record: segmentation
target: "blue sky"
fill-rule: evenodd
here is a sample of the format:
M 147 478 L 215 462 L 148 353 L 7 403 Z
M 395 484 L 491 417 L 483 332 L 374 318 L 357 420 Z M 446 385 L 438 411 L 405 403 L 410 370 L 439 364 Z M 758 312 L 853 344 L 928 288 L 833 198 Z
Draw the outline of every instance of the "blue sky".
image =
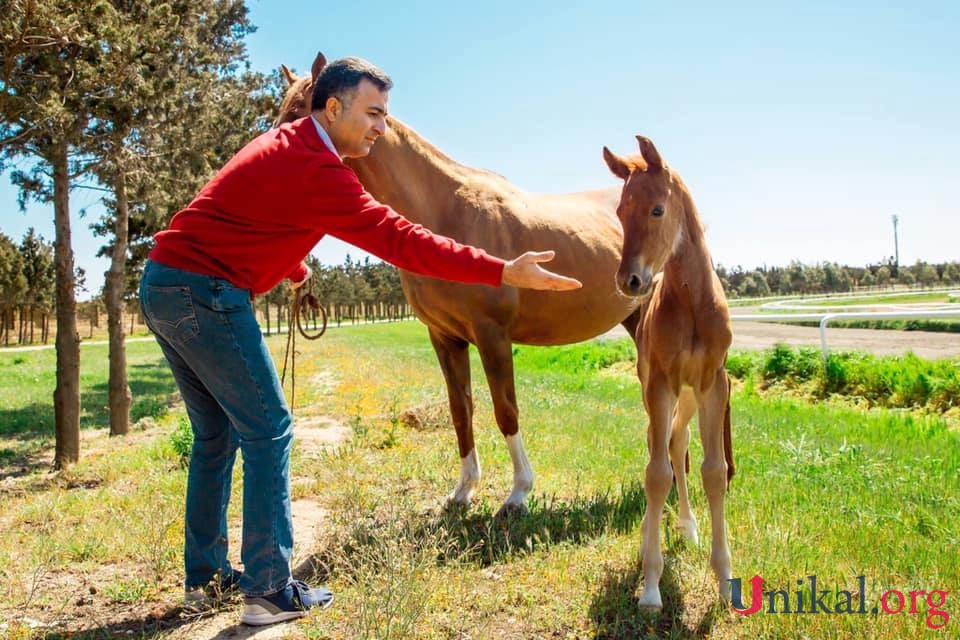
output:
M 617 185 L 599 155 L 603 144 L 622 154 L 635 151 L 638 132 L 653 139 L 662 155 L 683 175 L 699 206 L 715 261 L 728 265 L 785 264 L 793 259 L 865 264 L 893 254 L 891 214 L 901 217 L 901 262 L 960 260 L 960 2 L 647 3 L 643 2 L 329 3 L 261 0 L 249 4 L 258 31 L 247 40 L 253 67 L 268 72 L 283 62 L 305 73 L 318 49 L 330 59 L 355 54 L 381 65 L 394 79 L 390 110 L 459 162 L 493 170 L 530 191 L 563 192 Z M 33 205 L 26 216 L 17 211 L 15 193 L 5 176 L 0 182 L 0 231 L 17 238 L 31 224 L 52 239 L 52 209 Z M 74 243 L 92 288 L 100 287 L 105 263 L 92 258 L 99 243 L 77 219 Z M 327 238 L 313 252 L 327 263 L 339 263 L 347 252 L 360 252 Z M 99 194 L 75 191 L 73 210 L 95 203 Z

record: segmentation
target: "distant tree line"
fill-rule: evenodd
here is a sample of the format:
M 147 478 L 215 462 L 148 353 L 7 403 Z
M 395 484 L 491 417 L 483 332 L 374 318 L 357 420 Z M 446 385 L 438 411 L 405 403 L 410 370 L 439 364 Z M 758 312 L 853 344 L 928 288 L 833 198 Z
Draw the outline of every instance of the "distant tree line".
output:
M 46 242 L 31 227 L 18 244 L 0 232 L 0 341 L 5 345 L 15 342 L 19 344 L 33 343 L 35 339 L 46 343 L 49 335 L 51 314 L 54 308 L 55 280 L 53 253 L 53 245 Z
M 324 266 L 313 256 L 308 257 L 307 262 L 312 271 L 312 277 L 307 286 L 325 309 L 329 325 L 367 321 L 399 320 L 411 316 L 412 312 L 403 294 L 398 269 L 384 262 L 373 262 L 367 257 L 363 262 L 355 261 L 348 255 L 342 265 Z M 284 281 L 257 300 L 257 306 L 268 335 L 276 328 L 288 323 L 288 308 L 291 295 L 291 289 L 288 281 Z
M 859 289 L 883 289 L 897 285 L 913 287 L 918 285 L 923 288 L 960 285 L 960 262 L 930 263 L 918 261 L 912 266 L 897 266 L 891 263 L 882 263 L 858 267 L 847 266 L 829 262 L 808 265 L 794 260 L 786 267 L 761 267 L 748 271 L 739 266 L 728 268 L 719 264 L 716 269 L 728 297 L 758 297 L 780 295 L 803 295 L 847 292 Z

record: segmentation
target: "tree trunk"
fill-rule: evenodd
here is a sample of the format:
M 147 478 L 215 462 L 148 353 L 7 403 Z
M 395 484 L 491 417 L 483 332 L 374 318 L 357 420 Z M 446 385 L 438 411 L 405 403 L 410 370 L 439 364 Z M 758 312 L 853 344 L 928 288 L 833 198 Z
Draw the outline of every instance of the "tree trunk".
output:
M 265 311 L 267 330 L 267 336 L 271 336 L 271 325 L 270 308 L 270 304 L 268 300 L 265 300 L 265 306 L 264 304 Z
M 106 281 L 105 293 L 108 321 L 109 347 L 109 387 L 108 398 L 110 413 L 110 436 L 125 435 L 129 431 L 131 392 L 128 385 L 123 324 L 123 301 L 128 233 L 128 212 L 124 171 L 118 167 L 115 182 L 116 205 L 115 210 L 115 235 L 110 268 L 105 275 Z M 133 316 L 131 315 L 131 333 Z
M 57 332 L 56 337 L 56 387 L 54 393 L 55 425 L 55 448 L 54 469 L 64 469 L 79 460 L 80 389 L 79 384 L 80 353 L 76 319 L 75 276 L 69 213 L 69 184 L 67 148 L 66 144 L 61 144 L 53 149 L 50 159 L 54 175 L 54 198 Z

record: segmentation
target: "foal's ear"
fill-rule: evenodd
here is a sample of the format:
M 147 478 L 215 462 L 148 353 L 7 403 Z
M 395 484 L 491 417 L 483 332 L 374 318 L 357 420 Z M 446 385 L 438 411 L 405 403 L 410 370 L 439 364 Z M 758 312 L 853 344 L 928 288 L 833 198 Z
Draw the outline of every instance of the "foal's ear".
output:
M 641 153 L 649 168 L 656 171 L 663 169 L 663 162 L 651 139 L 638 135 L 636 137 L 639 144 Z
M 286 79 L 288 86 L 292 86 L 299 78 L 285 65 L 281 63 L 281 72 L 284 78 Z
M 630 161 L 617 155 L 612 152 L 605 146 L 603 148 L 603 157 L 607 165 L 613 174 L 624 180 L 628 178 L 632 170 L 635 168 Z
M 326 64 L 326 59 L 322 52 L 318 52 L 314 61 L 313 62 L 311 70 L 311 77 L 314 82 L 321 71 L 322 71 Z

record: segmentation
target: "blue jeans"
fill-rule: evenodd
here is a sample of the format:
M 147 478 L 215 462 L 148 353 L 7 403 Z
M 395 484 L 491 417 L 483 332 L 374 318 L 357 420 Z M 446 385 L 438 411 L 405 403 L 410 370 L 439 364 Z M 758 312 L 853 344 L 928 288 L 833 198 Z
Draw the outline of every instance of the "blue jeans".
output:
M 246 595 L 257 596 L 280 591 L 291 581 L 290 562 L 293 538 L 289 478 L 289 463 L 292 440 L 292 418 L 273 363 L 256 320 L 249 290 L 239 289 L 223 279 L 184 271 L 148 261 L 140 284 L 140 300 L 143 313 L 171 367 L 195 435 L 187 480 L 184 555 L 187 588 L 204 585 L 219 571 L 226 575 L 232 571 L 227 556 L 227 509 L 231 488 L 231 474 L 238 446 L 243 458 L 243 525 L 241 557 L 245 570 L 239 586 Z

